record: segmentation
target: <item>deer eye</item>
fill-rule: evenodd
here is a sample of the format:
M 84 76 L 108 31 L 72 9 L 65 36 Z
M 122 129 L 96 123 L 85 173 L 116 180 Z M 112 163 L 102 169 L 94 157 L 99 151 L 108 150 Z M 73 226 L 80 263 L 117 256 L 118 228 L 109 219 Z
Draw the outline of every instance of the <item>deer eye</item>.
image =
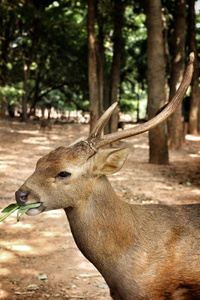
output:
M 57 173 L 59 174 L 55 177 L 62 177 L 62 178 L 71 176 L 71 173 L 63 171 L 64 172 Z

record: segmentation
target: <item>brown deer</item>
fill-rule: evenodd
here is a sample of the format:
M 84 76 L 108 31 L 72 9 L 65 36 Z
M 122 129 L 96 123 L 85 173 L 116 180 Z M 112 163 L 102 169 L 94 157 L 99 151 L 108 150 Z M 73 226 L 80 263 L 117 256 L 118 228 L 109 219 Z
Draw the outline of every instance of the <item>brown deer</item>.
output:
M 47 128 L 48 132 L 52 130 L 51 120 L 49 119 L 42 119 L 40 123 L 40 131 L 45 131 Z
M 174 98 L 163 111 L 151 120 L 136 127 L 103 136 L 101 136 L 102 131 L 116 104 L 111 106 L 100 119 L 87 139 L 68 147 L 60 147 L 38 160 L 35 172 L 30 176 L 16 193 L 16 200 L 19 205 L 24 205 L 30 202 L 41 202 L 39 208 L 30 209 L 27 215 L 36 215 L 44 211 L 63 208 L 67 215 L 73 236 L 78 247 L 88 260 L 92 262 L 104 277 L 110 289 L 111 297 L 115 300 L 150 300 L 200 299 L 200 205 L 140 205 L 130 204 L 118 199 L 106 176 L 120 170 L 130 150 L 129 148 L 100 150 L 100 148 L 111 143 L 146 131 L 152 128 L 168 117 L 176 108 L 183 98 L 191 81 L 193 70 L 194 55 L 191 54 L 184 78 Z

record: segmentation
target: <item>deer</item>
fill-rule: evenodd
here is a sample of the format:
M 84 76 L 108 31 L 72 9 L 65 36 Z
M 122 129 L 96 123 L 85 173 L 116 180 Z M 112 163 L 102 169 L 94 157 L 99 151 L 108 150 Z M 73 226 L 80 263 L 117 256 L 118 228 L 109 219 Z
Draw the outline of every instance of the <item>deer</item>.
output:
M 115 108 L 117 103 L 112 104 L 100 118 L 87 138 L 66 147 L 61 146 L 38 160 L 35 171 L 15 193 L 16 200 L 19 205 L 24 205 L 34 202 L 41 203 L 39 207 L 30 209 L 26 212 L 29 216 L 34 216 L 46 211 L 57 209 L 64 209 L 74 239 L 78 248 L 89 261 L 97 268 L 104 278 L 110 290 L 110 297 L 115 300 L 178 300 L 200 299 L 200 204 L 182 205 L 148 204 L 144 205 L 129 203 L 119 199 L 109 181 L 107 176 L 118 172 L 122 167 L 130 151 L 130 147 L 114 148 L 107 147 L 112 143 L 148 131 L 166 119 L 173 113 L 182 100 L 190 84 L 194 68 L 194 54 L 190 53 L 189 61 L 181 84 L 174 97 L 162 111 L 149 121 L 131 128 L 105 135 L 102 134 L 103 129 Z
M 48 132 L 52 130 L 51 120 L 49 119 L 42 119 L 40 123 L 40 131 L 45 131 L 47 128 Z

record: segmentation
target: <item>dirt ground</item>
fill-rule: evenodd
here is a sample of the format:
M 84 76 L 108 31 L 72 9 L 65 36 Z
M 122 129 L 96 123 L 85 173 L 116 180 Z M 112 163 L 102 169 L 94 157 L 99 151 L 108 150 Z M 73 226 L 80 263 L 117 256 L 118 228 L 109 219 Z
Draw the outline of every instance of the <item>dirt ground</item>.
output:
M 110 299 L 108 287 L 101 276 L 91 263 L 86 260 L 77 248 L 72 237 L 67 219 L 62 209 L 41 214 L 35 217 L 23 216 L 20 222 L 16 222 L 16 213 L 0 224 L 0 299 L 70 299 L 105 300 Z M 127 143 L 132 146 L 132 150 L 125 165 L 120 172 L 110 177 L 113 187 L 121 198 L 132 203 L 161 203 L 171 204 L 200 203 L 200 136 L 187 136 L 182 151 L 170 151 L 170 165 L 149 165 L 148 160 L 148 136 L 147 133 L 140 136 L 129 138 Z M 15 121 L 10 122 L 5 120 L 0 122 L 0 211 L 9 204 L 15 202 L 14 193 L 34 170 L 36 161 L 42 156 L 58 146 L 66 146 L 78 137 L 88 135 L 88 125 L 73 124 L 64 126 L 54 125 L 51 132 L 39 132 L 39 124 L 30 123 L 26 124 Z

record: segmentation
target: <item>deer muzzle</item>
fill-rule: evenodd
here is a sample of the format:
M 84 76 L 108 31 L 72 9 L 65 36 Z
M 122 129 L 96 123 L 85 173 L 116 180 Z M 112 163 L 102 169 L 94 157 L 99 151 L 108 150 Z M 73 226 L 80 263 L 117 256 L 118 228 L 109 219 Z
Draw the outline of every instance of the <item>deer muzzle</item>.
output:
M 21 206 L 25 205 L 28 200 L 28 192 L 25 192 L 20 189 L 19 190 L 15 192 L 15 196 L 16 202 L 19 203 L 17 204 Z
M 29 204 L 28 201 L 28 197 L 29 193 L 25 191 L 24 191 L 21 189 L 20 189 L 15 192 L 15 196 L 16 202 L 19 204 L 17 205 L 23 206 L 27 204 Z M 30 208 L 27 212 L 26 214 L 29 215 L 34 216 L 38 214 L 39 214 L 45 210 L 44 206 L 43 205 L 41 201 L 41 205 L 39 207 L 35 208 Z

